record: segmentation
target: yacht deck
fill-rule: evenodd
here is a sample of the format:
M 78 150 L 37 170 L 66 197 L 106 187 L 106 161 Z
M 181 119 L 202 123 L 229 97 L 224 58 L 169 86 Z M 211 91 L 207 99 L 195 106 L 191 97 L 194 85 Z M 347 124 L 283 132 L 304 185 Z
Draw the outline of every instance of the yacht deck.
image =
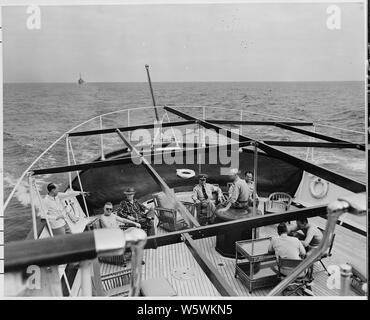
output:
M 144 257 L 145 265 L 143 265 L 143 280 L 162 277 L 165 277 L 175 290 L 178 296 L 192 296 L 205 297 L 220 296 L 218 292 L 196 261 L 184 243 L 176 244 L 145 250 Z M 339 265 L 346 262 L 352 263 L 361 270 L 366 270 L 366 238 L 347 229 L 337 225 L 336 230 L 336 237 L 332 252 L 332 256 L 325 259 L 326 266 L 333 265 Z M 208 258 L 224 278 L 239 296 L 266 296 L 272 287 L 264 289 L 256 289 L 250 294 L 248 289 L 239 278 L 235 278 L 235 259 L 222 257 L 215 249 L 216 236 L 197 240 L 195 241 Z M 314 281 L 312 286 L 312 290 L 315 296 L 339 296 L 339 290 L 332 290 L 328 289 L 326 284 L 328 276 L 319 262 L 314 264 Z M 123 269 L 123 267 L 101 263 L 101 275 L 106 275 Z M 272 236 L 276 236 L 276 226 L 268 226 L 260 228 L 260 237 Z M 320 227 L 325 227 L 326 220 L 320 217 L 310 218 L 310 220 Z M 356 295 L 356 292 L 350 291 L 350 295 Z M 158 233 L 165 232 L 159 228 Z

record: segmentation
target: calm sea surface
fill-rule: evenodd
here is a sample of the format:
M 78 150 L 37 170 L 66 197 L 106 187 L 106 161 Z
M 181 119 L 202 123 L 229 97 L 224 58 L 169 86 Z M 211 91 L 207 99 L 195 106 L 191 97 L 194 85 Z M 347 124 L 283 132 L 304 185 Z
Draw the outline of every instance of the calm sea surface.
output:
M 100 114 L 123 109 L 150 106 L 152 103 L 147 83 L 88 83 L 82 86 L 75 84 L 56 84 L 4 84 L 4 198 L 7 198 L 18 179 L 31 162 L 53 142 L 68 130 L 82 122 Z M 365 115 L 364 98 L 364 86 L 362 82 L 346 82 L 272 83 L 263 82 L 223 83 L 153 83 L 157 105 L 201 105 L 226 108 L 228 110 L 206 113 L 207 118 L 232 119 L 240 119 L 240 112 L 230 111 L 231 107 L 243 111 L 243 120 L 274 120 L 275 118 L 252 114 L 251 112 L 266 113 L 270 115 L 316 122 L 347 129 L 364 132 Z M 365 183 L 365 153 L 357 150 L 315 149 L 313 160 L 320 165 Z M 5 212 L 5 241 L 23 239 L 31 229 L 30 198 L 26 180 L 18 189 Z M 245 127 L 243 134 L 256 138 L 310 141 L 310 138 L 279 129 L 267 127 Z M 84 139 L 78 138 L 72 141 L 77 162 L 92 160 L 99 155 L 98 137 Z M 47 167 L 68 164 L 64 138 L 52 151 L 46 154 L 36 167 Z M 332 135 L 342 139 L 364 143 L 364 135 L 317 126 L 316 131 Z M 154 119 L 154 112 L 138 110 L 130 114 L 130 124 L 152 123 Z M 104 117 L 104 127 L 124 126 L 128 124 L 127 113 Z M 65 174 L 51 177 L 42 175 L 37 181 L 41 194 L 45 195 L 45 183 L 52 180 L 62 184 L 68 180 Z M 105 137 L 106 151 L 110 151 L 121 147 L 121 142 L 113 136 Z M 289 151 L 300 157 L 306 158 L 306 148 L 290 148 Z M 95 121 L 80 128 L 85 130 L 98 128 L 99 122 Z M 198 109 L 187 107 L 187 111 L 198 116 L 202 116 Z

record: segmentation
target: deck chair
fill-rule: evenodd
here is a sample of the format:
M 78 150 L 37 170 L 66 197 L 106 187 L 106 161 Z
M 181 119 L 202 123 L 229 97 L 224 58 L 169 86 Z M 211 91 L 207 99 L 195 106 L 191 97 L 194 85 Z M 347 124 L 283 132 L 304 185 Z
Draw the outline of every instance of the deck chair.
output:
M 337 235 L 333 234 L 329 247 L 326 252 L 321 255 L 321 257 L 316 261 L 320 262 L 320 263 L 328 275 L 329 277 L 330 275 L 330 274 L 327 269 L 325 264 L 322 260 L 328 258 L 332 256 L 332 254 L 331 252 L 334 244 L 335 236 Z M 322 233 L 324 233 L 324 229 L 323 229 L 319 227 L 318 228 Z M 311 249 L 315 248 L 316 247 L 311 247 Z
M 292 202 L 292 198 L 289 194 L 282 192 L 275 192 L 271 194 L 270 195 L 268 199 L 264 204 L 264 210 L 266 214 L 270 211 L 277 212 L 283 212 L 288 211 Z
M 296 278 L 294 282 L 290 283 L 288 287 L 283 291 L 283 295 L 286 296 L 296 295 L 305 296 L 313 296 L 313 292 L 311 291 L 310 284 L 313 280 L 310 270 L 306 270 L 297 278 Z M 302 261 L 302 260 L 289 259 L 279 258 L 277 256 L 278 276 L 280 281 L 289 275 Z
M 158 218 L 158 227 L 160 227 L 167 231 L 171 231 L 170 232 L 184 229 L 188 226 L 186 222 L 183 218 L 180 213 L 178 213 L 176 209 L 171 208 L 171 204 L 168 203 L 167 198 L 163 192 L 159 192 L 152 195 L 155 207 L 154 209 L 156 214 Z M 194 215 L 195 211 L 195 206 L 192 202 L 181 201 L 191 214 Z

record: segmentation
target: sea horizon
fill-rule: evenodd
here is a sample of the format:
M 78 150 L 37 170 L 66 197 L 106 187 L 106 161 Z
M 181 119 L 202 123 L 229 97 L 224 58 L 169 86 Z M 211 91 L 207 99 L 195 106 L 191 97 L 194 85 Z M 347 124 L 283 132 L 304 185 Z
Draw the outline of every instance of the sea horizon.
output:
M 216 80 L 208 81 L 204 80 L 184 81 L 152 81 L 152 83 L 212 83 L 345 83 L 366 82 L 366 78 L 362 80 L 290 80 L 286 81 L 254 80 L 242 80 L 244 81 L 236 80 Z M 48 82 L 44 81 L 42 82 L 3 82 L 3 84 L 77 84 L 77 81 L 61 82 Z M 147 84 L 147 81 L 87 81 L 83 80 L 85 81 L 82 85 L 89 83 L 94 83 L 98 84 L 107 83 L 128 83 L 139 84 L 143 83 Z

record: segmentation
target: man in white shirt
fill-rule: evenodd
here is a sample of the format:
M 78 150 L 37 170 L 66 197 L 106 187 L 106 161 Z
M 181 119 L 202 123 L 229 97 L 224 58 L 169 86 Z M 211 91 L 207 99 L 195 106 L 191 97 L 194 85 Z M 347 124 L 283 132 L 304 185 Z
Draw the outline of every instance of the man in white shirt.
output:
M 213 185 L 206 182 L 208 175 L 204 174 L 199 174 L 199 183 L 193 188 L 193 192 L 192 197 L 193 201 L 200 206 L 201 213 L 198 214 L 203 216 L 205 211 L 206 218 L 205 216 L 206 222 L 204 223 L 212 222 L 214 215 L 217 203 L 222 203 L 224 199 L 222 191 L 219 187 Z M 217 200 L 213 200 L 213 193 L 217 193 Z
M 88 194 L 87 192 L 75 191 L 70 191 L 65 193 L 59 192 L 57 187 L 54 183 L 47 184 L 47 189 L 48 193 L 45 197 L 43 201 L 43 207 L 45 211 L 46 216 L 43 216 L 43 218 L 47 219 L 49 223 L 52 230 L 54 236 L 59 235 L 63 235 L 67 233 L 72 233 L 66 221 L 67 214 L 62 200 L 65 200 L 69 198 L 75 197 L 81 194 Z M 78 218 L 71 215 L 68 215 L 72 222 L 77 222 Z
M 120 217 L 119 217 L 113 213 L 113 206 L 111 202 L 107 202 L 104 206 L 104 212 L 100 219 L 102 228 L 119 228 L 119 223 L 124 223 L 132 225 L 138 228 L 141 228 L 141 225 L 131 220 Z
M 274 253 L 279 258 L 285 259 L 302 260 L 306 255 L 306 251 L 301 242 L 296 238 L 288 235 L 288 229 L 285 223 L 280 223 L 277 228 L 277 231 L 279 236 L 271 239 L 271 241 L 268 250 L 270 253 Z M 286 270 L 281 267 L 280 272 L 286 275 L 292 271 L 289 269 Z
M 252 207 L 253 207 L 254 187 L 255 188 L 254 176 L 252 171 L 246 171 L 245 174 L 245 180 L 249 188 L 250 192 L 249 200 L 248 205 Z M 256 205 L 258 208 L 259 199 L 257 193 L 256 194 Z
M 230 169 L 230 173 L 229 176 L 231 181 L 233 182 L 229 190 L 229 200 L 223 205 L 227 205 L 223 208 L 218 210 L 219 213 L 226 212 L 229 208 L 242 209 L 248 209 L 249 207 L 250 190 L 245 180 L 241 179 L 239 176 L 241 171 L 236 168 L 232 168 L 234 169 Z

